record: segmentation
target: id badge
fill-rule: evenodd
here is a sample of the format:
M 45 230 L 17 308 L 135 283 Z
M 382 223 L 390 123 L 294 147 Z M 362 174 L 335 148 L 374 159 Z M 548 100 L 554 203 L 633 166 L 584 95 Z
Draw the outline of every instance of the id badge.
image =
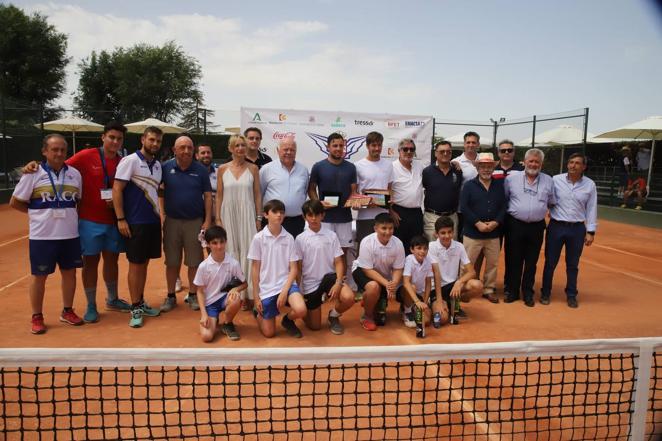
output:
M 100 195 L 102 200 L 107 201 L 112 200 L 112 189 L 101 189 L 100 191 Z
M 66 217 L 66 213 L 65 209 L 52 209 L 52 213 L 53 218 L 64 218 Z

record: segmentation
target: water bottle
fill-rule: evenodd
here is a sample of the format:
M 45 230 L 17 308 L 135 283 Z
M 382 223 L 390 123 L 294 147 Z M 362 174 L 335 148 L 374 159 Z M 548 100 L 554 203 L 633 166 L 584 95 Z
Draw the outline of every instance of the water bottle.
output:
M 376 308 L 375 320 L 375 324 L 379 326 L 384 326 L 386 321 L 387 296 L 380 296 Z
M 424 338 L 425 336 L 425 327 L 423 315 L 423 311 L 422 309 L 418 307 L 414 307 L 415 309 L 416 336 L 418 338 Z
M 439 312 L 435 312 L 433 318 L 433 326 L 435 329 L 439 329 L 441 326 L 441 315 Z

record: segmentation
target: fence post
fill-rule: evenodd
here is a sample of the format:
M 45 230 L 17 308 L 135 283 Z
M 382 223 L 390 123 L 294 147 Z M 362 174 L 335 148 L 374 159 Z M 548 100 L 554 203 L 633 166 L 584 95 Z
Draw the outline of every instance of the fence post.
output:
M 583 110 L 585 110 L 584 115 L 583 138 L 582 151 L 583 154 L 586 155 L 586 146 L 587 134 L 588 126 L 589 108 L 587 107 Z
M 634 407 L 631 419 L 630 441 L 643 441 L 645 435 L 646 419 L 648 408 L 648 402 L 651 370 L 653 357 L 653 346 L 651 342 L 643 341 L 640 347 L 636 373 L 637 377 L 635 387 Z
M 3 168 L 5 175 L 5 184 L 6 188 L 9 188 L 9 181 L 8 158 L 8 150 L 6 138 L 6 110 L 4 94 L 0 94 L 0 98 L 2 115 L 2 136 L 3 158 Z

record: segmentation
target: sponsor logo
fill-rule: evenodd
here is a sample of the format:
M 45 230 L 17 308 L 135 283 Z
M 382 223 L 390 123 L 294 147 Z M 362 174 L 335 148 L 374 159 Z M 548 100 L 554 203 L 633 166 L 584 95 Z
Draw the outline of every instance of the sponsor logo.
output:
M 288 137 L 294 137 L 296 136 L 295 132 L 279 132 L 277 131 L 273 133 L 272 139 L 277 140 L 282 140 Z
M 279 113 L 278 118 L 279 121 L 283 121 L 287 120 L 287 115 L 283 113 Z
M 261 117 L 259 113 L 255 113 L 255 114 L 252 119 L 252 121 L 257 122 L 255 121 L 260 121 L 260 122 L 262 121 Z
M 387 128 L 397 128 L 400 126 L 400 122 L 398 121 L 386 121 L 386 123 L 385 123 Z
M 373 126 L 374 124 L 374 122 L 369 120 L 354 120 L 354 125 L 363 126 Z
M 416 127 L 423 126 L 425 122 L 421 121 L 415 120 L 413 121 L 405 121 L 404 123 L 405 127 Z
M 365 144 L 365 136 L 358 136 L 360 137 L 346 138 L 345 159 L 349 159 L 359 151 L 361 147 Z M 320 151 L 326 155 L 328 155 L 327 144 L 327 136 L 319 134 L 307 132 L 306 133 L 313 141 Z
M 345 127 L 345 125 L 342 121 L 341 117 L 338 116 L 335 120 L 335 121 L 331 123 L 331 127 Z

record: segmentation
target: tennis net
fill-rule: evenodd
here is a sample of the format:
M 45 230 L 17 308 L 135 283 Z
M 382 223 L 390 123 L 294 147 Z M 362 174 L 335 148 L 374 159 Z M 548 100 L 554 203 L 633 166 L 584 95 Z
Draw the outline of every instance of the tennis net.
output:
M 4 439 L 130 439 L 367 440 L 387 439 L 430 440 L 444 439 L 509 440 L 586 440 L 657 439 L 662 436 L 662 338 L 380 347 L 241 349 L 0 349 L 0 432 Z

